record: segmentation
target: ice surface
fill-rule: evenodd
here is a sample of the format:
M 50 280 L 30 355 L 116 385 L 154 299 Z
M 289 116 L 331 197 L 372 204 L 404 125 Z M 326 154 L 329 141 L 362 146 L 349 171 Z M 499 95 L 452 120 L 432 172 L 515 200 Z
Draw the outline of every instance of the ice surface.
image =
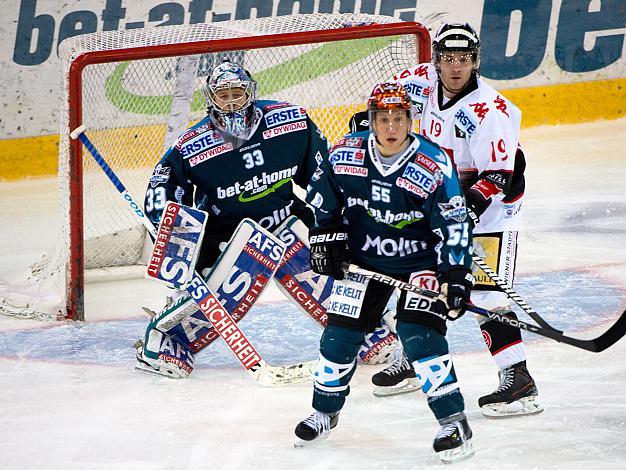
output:
M 0 469 L 90 470 L 299 468 L 343 470 L 425 468 L 441 464 L 430 448 L 438 427 L 421 392 L 383 399 L 372 397 L 369 377 L 383 366 L 361 366 L 355 373 L 348 402 L 330 439 L 313 448 L 293 449 L 294 425 L 310 413 L 311 384 L 265 389 L 250 379 L 219 340 L 198 356 L 198 367 L 190 379 L 177 381 L 134 371 L 132 343 L 142 334 L 147 321 L 139 307 L 160 308 L 166 290 L 146 280 L 88 284 L 86 324 L 49 323 L 0 317 L 0 429 Z M 626 119 L 582 125 L 538 128 L 522 131 L 522 141 L 528 156 L 526 226 L 520 237 L 517 290 L 551 324 L 582 337 L 598 335 L 626 306 L 626 159 Z M 480 416 L 476 399 L 497 386 L 496 368 L 483 345 L 475 319 L 468 315 L 450 326 L 450 341 L 473 432 L 476 456 L 454 466 L 459 469 L 620 469 L 626 460 L 626 339 L 599 355 L 525 334 L 530 370 L 537 381 L 546 411 L 538 416 L 491 420 Z M 0 183 L 0 258 L 2 271 L 26 266 L 55 244 L 47 235 L 56 233 L 55 184 L 52 180 Z M 240 324 L 269 363 L 282 364 L 315 359 L 321 329 L 273 291 Z

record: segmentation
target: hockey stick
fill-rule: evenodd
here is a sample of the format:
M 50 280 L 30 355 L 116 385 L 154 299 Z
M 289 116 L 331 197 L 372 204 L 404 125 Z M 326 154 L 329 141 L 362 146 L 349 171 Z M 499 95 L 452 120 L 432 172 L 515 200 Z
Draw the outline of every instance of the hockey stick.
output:
M 282 385 L 307 381 L 312 377 L 314 361 L 287 366 L 271 366 L 265 362 L 233 319 L 208 287 L 205 280 L 195 271 L 193 277 L 186 287 L 186 290 L 205 316 L 243 366 L 257 382 L 263 385 Z M 129 193 L 126 188 L 86 135 L 86 126 L 80 126 L 71 133 L 71 138 L 80 140 L 120 193 L 123 199 L 128 203 L 131 210 L 153 237 L 157 234 L 155 227 Z
M 541 326 L 545 328 L 556 330 L 549 324 L 531 307 L 523 300 L 519 294 L 512 289 L 508 287 L 507 283 L 499 277 L 497 273 L 491 269 L 483 259 L 476 255 L 472 255 L 472 259 L 473 261 L 496 285 L 526 313 Z
M 601 352 L 613 345 L 626 334 L 626 311 L 624 311 L 613 325 L 599 337 L 588 340 L 580 339 L 565 335 L 562 331 L 549 326 L 538 326 L 516 319 L 510 318 L 504 313 L 491 311 L 468 303 L 467 310 L 518 329 L 523 330 L 561 342 L 575 347 L 593 352 Z M 383 284 L 389 285 L 403 290 L 413 292 L 431 298 L 436 298 L 438 293 L 401 281 L 385 275 L 367 270 L 354 265 L 350 265 L 348 271 L 352 273 L 363 275 Z

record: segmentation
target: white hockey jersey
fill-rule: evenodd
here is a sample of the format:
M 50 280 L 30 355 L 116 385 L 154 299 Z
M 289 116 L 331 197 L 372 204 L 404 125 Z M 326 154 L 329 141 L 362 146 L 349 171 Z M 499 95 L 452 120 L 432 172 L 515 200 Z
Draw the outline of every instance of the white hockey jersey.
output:
M 413 119 L 420 122 L 418 131 L 444 148 L 456 165 L 465 194 L 471 189 L 477 190 L 492 202 L 480 216 L 480 220 L 473 233 L 487 233 L 520 230 L 520 212 L 523 195 L 523 172 L 524 162 L 518 162 L 517 171 L 522 181 L 513 192 L 509 191 L 514 172 L 517 152 L 518 160 L 524 158 L 523 153 L 518 149 L 521 112 L 517 107 L 478 76 L 476 88 L 464 96 L 449 100 L 439 94 L 438 77 L 434 64 L 424 63 L 398 73 L 393 78 L 406 86 L 413 103 Z

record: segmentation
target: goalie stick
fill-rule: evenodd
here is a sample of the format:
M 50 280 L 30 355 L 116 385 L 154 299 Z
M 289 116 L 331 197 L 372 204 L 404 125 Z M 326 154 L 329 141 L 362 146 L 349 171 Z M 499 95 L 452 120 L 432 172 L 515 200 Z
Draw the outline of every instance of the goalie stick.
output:
M 273 386 L 304 382 L 312 377 L 315 361 L 286 366 L 272 366 L 266 363 L 230 315 L 211 291 L 202 277 L 195 270 L 191 280 L 187 285 L 185 289 L 197 304 L 200 309 L 242 365 L 254 379 L 262 385 Z M 105 173 L 127 203 L 134 214 L 143 224 L 150 234 L 156 236 L 156 229 L 140 207 L 133 199 L 124 185 L 89 139 L 85 133 L 86 127 L 81 125 L 70 134 L 72 139 L 79 139 Z
M 539 326 L 509 317 L 504 313 L 491 311 L 468 303 L 467 310 L 518 329 L 523 330 L 561 342 L 582 349 L 593 352 L 601 352 L 613 345 L 626 334 L 626 311 L 624 311 L 613 325 L 601 335 L 593 339 L 586 340 L 572 337 L 567 335 L 562 331 L 550 326 Z M 383 284 L 389 285 L 403 290 L 412 292 L 432 298 L 436 298 L 439 294 L 382 274 L 367 270 L 351 264 L 347 271 L 366 276 Z

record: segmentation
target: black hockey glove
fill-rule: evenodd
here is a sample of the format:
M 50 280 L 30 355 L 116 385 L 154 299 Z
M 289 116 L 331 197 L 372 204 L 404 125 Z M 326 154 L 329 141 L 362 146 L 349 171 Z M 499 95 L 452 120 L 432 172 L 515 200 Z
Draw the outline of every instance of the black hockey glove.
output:
M 343 264 L 348 262 L 347 237 L 344 226 L 339 225 L 325 228 L 314 228 L 310 230 L 309 238 L 310 246 L 310 262 L 312 270 L 316 273 L 332 277 L 338 280 L 344 279 Z
M 447 273 L 438 274 L 438 278 L 440 285 L 440 293 L 435 302 L 435 309 L 437 313 L 443 316 L 447 316 L 449 320 L 455 320 L 463 315 L 466 309 L 466 305 L 470 300 L 471 289 L 473 285 L 474 278 L 469 269 L 457 267 L 452 269 Z

